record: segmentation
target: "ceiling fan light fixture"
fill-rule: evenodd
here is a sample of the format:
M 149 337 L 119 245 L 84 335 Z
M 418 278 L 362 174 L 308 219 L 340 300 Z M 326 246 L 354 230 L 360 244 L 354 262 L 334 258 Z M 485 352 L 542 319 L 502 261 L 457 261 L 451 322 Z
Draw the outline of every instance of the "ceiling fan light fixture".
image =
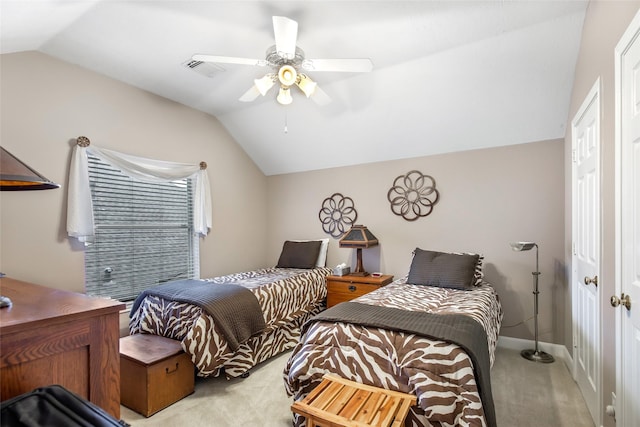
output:
M 307 76 L 304 74 L 300 74 L 297 84 L 298 86 L 306 96 L 308 99 L 316 91 L 317 83 L 313 81 Z
M 293 66 L 289 65 L 283 65 L 278 72 L 278 78 L 281 84 L 288 87 L 296 83 L 297 77 L 297 72 Z
M 287 105 L 291 104 L 293 99 L 292 98 L 289 87 L 281 86 L 277 99 L 278 102 L 283 105 Z
M 265 96 L 267 92 L 271 89 L 275 83 L 275 74 L 268 74 L 259 79 L 254 79 L 254 83 L 256 87 L 262 96 Z
M 329 97 L 320 86 L 300 71 L 315 72 L 370 72 L 373 68 L 373 64 L 370 58 L 316 59 L 307 59 L 303 50 L 297 46 L 298 24 L 295 20 L 282 16 L 272 16 L 275 44 L 267 48 L 265 59 L 255 59 L 203 54 L 193 55 L 189 67 L 195 67 L 194 62 L 205 62 L 215 64 L 232 64 L 262 66 L 268 66 L 273 70 L 261 78 L 254 80 L 254 85 L 238 99 L 242 102 L 251 102 L 257 99 L 260 95 L 264 96 L 277 83 L 280 89 L 276 99 L 280 104 L 285 105 L 292 103 L 292 95 L 289 89 L 296 84 L 303 93 L 317 104 L 322 106 L 331 102 Z

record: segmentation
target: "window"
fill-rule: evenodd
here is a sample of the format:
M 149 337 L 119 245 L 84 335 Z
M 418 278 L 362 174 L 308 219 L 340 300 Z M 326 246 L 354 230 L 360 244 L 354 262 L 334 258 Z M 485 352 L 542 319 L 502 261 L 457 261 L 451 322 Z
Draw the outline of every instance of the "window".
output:
M 86 250 L 85 261 L 86 292 L 90 295 L 114 298 L 123 301 L 131 301 L 146 288 L 165 282 L 180 279 L 198 277 L 198 239 L 194 232 L 193 221 L 193 184 L 191 178 L 165 183 L 148 183 L 129 177 L 97 157 L 88 155 L 89 177 L 95 227 L 95 240 Z

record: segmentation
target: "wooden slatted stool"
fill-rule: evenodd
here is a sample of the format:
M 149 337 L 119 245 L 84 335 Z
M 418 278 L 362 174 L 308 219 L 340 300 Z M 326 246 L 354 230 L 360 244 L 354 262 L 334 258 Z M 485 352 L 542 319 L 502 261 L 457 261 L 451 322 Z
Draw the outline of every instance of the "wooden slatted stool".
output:
M 325 374 L 321 383 L 304 398 L 293 403 L 291 410 L 296 413 L 306 418 L 308 427 L 362 427 L 366 426 L 383 427 L 398 427 L 402 426 L 411 406 L 416 405 L 416 396 L 357 383 L 333 375 Z

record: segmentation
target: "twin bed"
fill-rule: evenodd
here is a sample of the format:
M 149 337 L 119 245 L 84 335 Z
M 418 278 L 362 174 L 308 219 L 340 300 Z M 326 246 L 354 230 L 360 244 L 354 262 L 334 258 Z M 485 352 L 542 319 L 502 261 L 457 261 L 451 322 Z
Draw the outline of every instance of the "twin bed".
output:
M 325 278 L 332 271 L 325 266 L 328 239 L 309 241 L 286 241 L 276 267 L 261 269 L 196 281 L 180 281 L 157 286 L 142 293 L 135 301 L 130 314 L 129 330 L 131 334 L 142 333 L 159 335 L 180 341 L 185 352 L 190 355 L 199 375 L 203 377 L 225 375 L 229 379 L 247 374 L 252 367 L 269 358 L 293 348 L 298 343 L 300 327 L 309 319 L 325 308 L 326 291 Z M 229 316 L 219 316 L 215 309 L 226 312 Z M 182 284 L 186 291 L 182 294 L 178 289 Z M 209 295 L 197 295 L 201 291 L 207 290 Z M 256 317 L 264 320 L 257 326 Z M 242 304 L 234 303 L 235 299 L 242 299 Z M 252 294 L 255 298 L 247 298 L 247 294 Z
M 502 309 L 495 289 L 482 280 L 482 257 L 474 254 L 450 254 L 416 249 L 409 274 L 376 291 L 325 310 L 326 287 L 324 279 L 332 270 L 322 267 L 324 260 L 313 258 L 311 265 L 301 269 L 299 263 L 281 262 L 289 244 L 290 255 L 302 249 L 301 243 L 286 242 L 277 267 L 208 279 L 207 285 L 239 285 L 254 294 L 263 313 L 264 323 L 260 332 L 249 332 L 250 337 L 236 342 L 204 308 L 179 298 L 175 300 L 152 294 L 140 296 L 130 322 L 130 332 L 157 334 L 180 340 L 185 351 L 190 354 L 200 376 L 241 376 L 257 364 L 281 352 L 294 348 L 284 369 L 285 390 L 297 400 L 304 397 L 319 383 L 326 372 L 369 385 L 415 394 L 419 400 L 406 419 L 405 426 L 495 426 L 495 416 L 491 394 L 489 369 L 493 364 L 502 315 Z M 304 425 L 304 418 L 295 417 L 294 425 Z

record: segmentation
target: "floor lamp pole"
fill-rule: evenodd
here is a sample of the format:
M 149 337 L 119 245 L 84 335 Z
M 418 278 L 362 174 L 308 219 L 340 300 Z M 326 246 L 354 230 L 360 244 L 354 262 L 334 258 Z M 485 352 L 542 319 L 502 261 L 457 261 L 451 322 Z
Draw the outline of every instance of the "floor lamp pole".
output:
M 521 353 L 522 357 L 532 361 L 543 363 L 550 363 L 554 362 L 553 356 L 543 351 L 539 351 L 538 344 L 538 306 L 539 304 L 538 299 L 539 291 L 538 284 L 540 272 L 539 270 L 538 251 L 538 247 L 535 243 L 536 253 L 536 271 L 532 272 L 534 285 L 534 334 L 535 346 L 533 350 L 523 350 Z

